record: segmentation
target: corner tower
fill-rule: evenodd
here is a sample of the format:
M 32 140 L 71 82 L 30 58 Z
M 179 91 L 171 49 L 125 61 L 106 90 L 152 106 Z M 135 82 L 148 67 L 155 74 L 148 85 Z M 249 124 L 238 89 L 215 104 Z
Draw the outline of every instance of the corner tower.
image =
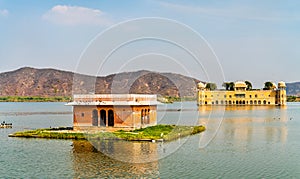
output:
M 197 104 L 198 106 L 203 105 L 204 105 L 205 92 L 205 88 L 206 86 L 204 83 L 200 82 L 197 84 Z
M 278 83 L 278 88 L 277 92 L 276 99 L 278 105 L 286 105 L 286 86 L 285 82 L 281 81 Z

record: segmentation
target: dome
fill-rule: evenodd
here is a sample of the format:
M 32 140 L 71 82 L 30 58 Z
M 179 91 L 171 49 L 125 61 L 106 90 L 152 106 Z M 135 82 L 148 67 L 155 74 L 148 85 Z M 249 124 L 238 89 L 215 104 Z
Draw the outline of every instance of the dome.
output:
M 204 89 L 206 86 L 204 83 L 200 82 L 197 84 L 197 88 L 200 89 Z
M 281 81 L 278 83 L 278 88 L 286 88 L 286 86 L 285 82 Z
M 234 83 L 234 87 L 237 88 L 247 88 L 247 87 L 246 83 L 241 81 L 238 81 Z

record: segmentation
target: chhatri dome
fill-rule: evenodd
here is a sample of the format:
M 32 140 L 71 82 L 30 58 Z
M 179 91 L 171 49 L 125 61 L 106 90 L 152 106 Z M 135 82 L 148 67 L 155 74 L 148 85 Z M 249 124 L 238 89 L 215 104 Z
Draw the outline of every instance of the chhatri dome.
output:
M 278 88 L 286 88 L 286 86 L 285 82 L 281 81 L 278 83 Z
M 197 84 L 197 88 L 200 89 L 204 89 L 206 86 L 204 83 L 200 82 Z
M 237 88 L 246 88 L 247 86 L 245 82 L 241 81 L 238 81 L 234 83 L 234 87 Z

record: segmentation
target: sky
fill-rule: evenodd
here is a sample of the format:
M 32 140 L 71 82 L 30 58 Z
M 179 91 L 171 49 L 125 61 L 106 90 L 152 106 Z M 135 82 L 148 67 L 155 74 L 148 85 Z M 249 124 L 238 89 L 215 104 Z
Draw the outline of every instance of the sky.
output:
M 177 1 L 149 0 L 112 1 L 84 0 L 65 0 L 61 1 L 49 0 L 29 0 L 25 1 L 9 0 L 0 0 L 0 72 L 10 71 L 26 66 L 40 68 L 54 68 L 63 70 L 80 72 L 95 75 L 105 75 L 125 71 L 148 70 L 178 73 L 191 76 L 200 80 L 216 82 L 229 81 L 246 80 L 251 81 L 254 87 L 261 88 L 265 81 L 282 81 L 291 82 L 300 81 L 300 17 L 300 1 L 295 0 L 277 1 L 265 0 L 241 1 L 235 0 L 213 1 Z M 131 41 L 122 46 L 118 46 L 127 40 Z M 132 40 L 141 36 L 145 37 L 140 40 Z M 113 54 L 109 52 L 117 47 Z

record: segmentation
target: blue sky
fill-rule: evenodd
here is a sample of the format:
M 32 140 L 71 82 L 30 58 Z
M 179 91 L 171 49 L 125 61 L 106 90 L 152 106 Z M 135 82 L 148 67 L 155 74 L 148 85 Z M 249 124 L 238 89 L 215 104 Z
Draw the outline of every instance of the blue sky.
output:
M 275 81 L 283 80 L 288 82 L 300 81 L 300 59 L 300 1 L 236 1 L 232 0 L 226 1 L 160 1 L 150 0 L 114 1 L 78 0 L 74 1 L 32 0 L 25 1 L 7 0 L 0 0 L 0 72 L 12 70 L 25 66 L 41 68 L 55 68 L 72 71 L 76 71 L 78 67 L 80 56 L 91 41 L 100 33 L 117 23 L 135 18 L 148 17 L 158 17 L 171 19 L 187 25 L 202 35 L 209 44 L 217 56 L 224 74 L 224 80 L 228 81 L 243 80 L 251 80 L 256 87 L 262 87 L 263 82 L 268 80 Z M 163 56 L 152 55 L 150 59 L 142 61 L 145 66 L 132 64 L 127 68 L 119 64 L 117 58 L 102 71 L 98 71 L 98 76 L 121 71 L 145 69 L 160 71 L 181 72 L 177 66 L 168 66 L 168 62 L 162 63 L 166 59 L 157 60 Z M 208 80 L 199 69 L 199 74 L 196 68 L 192 68 L 188 58 L 182 61 L 191 75 L 199 79 Z M 146 44 L 137 44 L 131 49 L 145 49 Z M 164 44 L 149 43 L 148 45 L 156 45 L 163 49 Z M 125 51 L 119 56 L 124 57 L 128 56 Z M 184 55 L 177 54 L 176 58 L 184 58 Z M 139 63 L 138 59 L 134 59 L 137 64 Z M 141 50 L 140 53 L 148 53 Z M 176 50 L 168 47 L 169 50 Z M 161 68 L 165 66 L 170 68 Z

